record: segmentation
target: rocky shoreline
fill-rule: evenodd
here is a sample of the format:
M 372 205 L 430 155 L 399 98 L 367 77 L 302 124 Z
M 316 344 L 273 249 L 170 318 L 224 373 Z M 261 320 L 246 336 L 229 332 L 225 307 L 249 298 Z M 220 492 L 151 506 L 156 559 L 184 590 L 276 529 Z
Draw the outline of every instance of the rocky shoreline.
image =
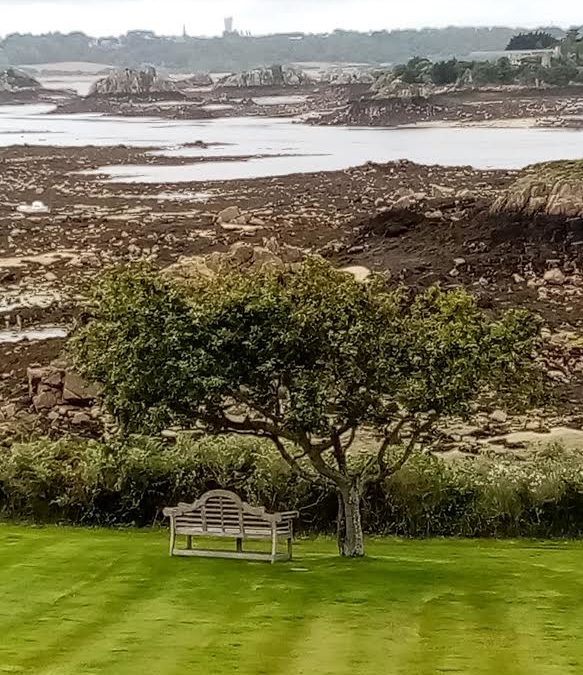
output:
M 583 87 L 576 86 L 541 89 L 508 87 L 458 90 L 419 96 L 393 96 L 385 99 L 371 92 L 366 84 L 342 84 L 312 83 L 292 87 L 262 86 L 233 88 L 220 86 L 154 95 L 125 96 L 99 95 L 59 100 L 55 112 L 59 114 L 95 113 L 132 117 L 157 117 L 176 120 L 251 117 L 296 118 L 316 125 L 331 126 L 395 127 L 417 125 L 476 126 L 516 126 L 554 128 L 583 128 Z

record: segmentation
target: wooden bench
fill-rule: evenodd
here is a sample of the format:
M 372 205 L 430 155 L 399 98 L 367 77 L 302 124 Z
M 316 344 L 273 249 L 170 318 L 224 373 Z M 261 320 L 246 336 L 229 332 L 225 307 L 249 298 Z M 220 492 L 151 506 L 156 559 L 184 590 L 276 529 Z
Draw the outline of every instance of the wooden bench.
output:
M 293 520 L 299 516 L 297 511 L 270 514 L 262 507 L 253 507 L 244 502 L 234 493 L 223 490 L 215 490 L 206 493 L 193 504 L 182 503 L 173 508 L 165 508 L 163 512 L 171 520 L 170 547 L 170 556 L 187 556 L 231 558 L 275 562 L 279 560 L 292 560 Z M 232 538 L 236 539 L 236 551 L 220 550 L 207 550 L 192 548 L 192 537 L 211 537 Z M 250 539 L 271 541 L 271 552 L 267 553 L 243 551 L 243 542 Z M 186 539 L 186 548 L 180 549 L 176 547 L 176 539 L 177 535 L 184 535 Z M 279 540 L 287 540 L 287 551 L 279 554 L 277 550 Z

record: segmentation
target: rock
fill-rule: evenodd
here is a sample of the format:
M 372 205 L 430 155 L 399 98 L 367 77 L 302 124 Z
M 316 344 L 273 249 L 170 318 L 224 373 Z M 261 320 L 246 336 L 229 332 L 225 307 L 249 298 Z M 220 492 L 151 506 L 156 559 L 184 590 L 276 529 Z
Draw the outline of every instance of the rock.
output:
M 429 187 L 431 187 L 431 196 L 438 198 L 452 198 L 455 194 L 455 189 L 444 186 L 433 184 Z
M 560 383 L 565 384 L 569 383 L 569 377 L 563 372 L 559 370 L 555 369 L 547 370 L 548 377 L 556 382 Z
M 87 413 L 79 411 L 73 414 L 71 421 L 72 425 L 81 425 L 90 423 L 93 419 Z
M 547 271 L 546 271 L 543 277 L 544 282 L 550 285 L 562 285 L 566 282 L 566 277 L 560 269 L 556 268 L 553 268 Z
M 50 391 L 45 391 L 33 397 L 32 402 L 34 407 L 37 411 L 45 409 L 50 409 L 54 407 L 58 404 L 58 400 L 57 395 Z
M 158 74 L 155 68 L 147 67 L 142 70 L 134 70 L 129 68 L 114 70 L 105 77 L 95 82 L 89 93 L 89 97 L 106 96 L 138 96 L 147 97 L 162 94 L 174 94 L 182 97 L 174 83 Z
M 397 210 L 401 209 L 404 210 L 409 209 L 416 204 L 415 199 L 411 196 L 403 196 L 394 203 L 392 209 Z
M 63 390 L 63 401 L 70 403 L 88 403 L 96 399 L 100 393 L 100 386 L 88 382 L 80 376 L 72 372 L 67 372 L 64 379 Z
M 42 368 L 28 367 L 27 372 L 29 394 L 31 397 L 35 395 L 37 388 L 41 381 L 45 370 Z
M 222 224 L 230 223 L 241 216 L 241 212 L 238 206 L 231 206 L 224 209 L 218 213 L 217 217 L 217 221 Z
M 470 190 L 466 188 L 461 190 L 457 192 L 455 196 L 456 200 L 468 202 L 476 200 L 476 195 Z
M 502 424 L 507 422 L 508 418 L 508 414 L 503 410 L 497 409 L 491 413 L 489 417 L 492 422 L 498 423 Z
M 26 204 L 22 204 L 17 207 L 16 211 L 25 215 L 41 215 L 50 213 L 50 209 L 41 201 L 33 201 L 30 205 Z
M 375 80 L 374 75 L 369 71 L 357 68 L 333 68 L 323 73 L 321 77 L 321 82 L 331 85 L 340 85 L 344 86 L 358 84 L 373 84 Z
M 26 91 L 32 91 L 42 89 L 40 82 L 21 71 L 13 68 L 8 68 L 0 71 L 0 92 L 5 93 L 16 93 Z
M 310 77 L 301 70 L 294 67 L 288 66 L 275 65 L 268 68 L 259 68 L 252 70 L 243 72 L 225 77 L 217 83 L 217 87 L 231 87 L 244 88 L 249 87 L 294 86 L 299 86 L 313 83 Z
M 0 413 L 1 411 L 3 418 L 9 420 L 14 418 L 17 412 L 17 407 L 15 403 L 10 403 L 5 405 L 0 408 Z
M 517 284 L 520 284 L 525 282 L 525 278 L 518 274 L 519 273 L 514 273 L 512 276 L 513 281 Z
M 357 281 L 362 282 L 372 275 L 371 270 L 366 267 L 362 266 L 349 266 L 351 267 L 342 268 L 340 271 L 347 273 L 352 274 Z
M 453 262 L 454 262 L 455 267 L 461 267 L 466 265 L 466 260 L 467 259 L 459 257 L 461 258 L 455 258 Z
M 176 86 L 181 89 L 186 89 L 200 87 L 208 87 L 213 85 L 213 81 L 209 73 L 203 72 L 197 72 L 199 73 L 194 73 L 187 78 L 181 79 L 176 82 Z
M 576 217 L 583 217 L 583 161 L 579 160 L 542 163 L 529 167 L 523 173 L 494 203 L 491 208 L 491 213 L 513 212 L 528 216 L 539 214 L 551 216 Z
M 432 85 L 422 84 L 411 84 L 403 82 L 400 78 L 394 78 L 392 74 L 384 74 L 379 77 L 371 87 L 371 91 L 374 92 L 375 98 L 385 98 L 389 99 L 393 98 L 409 100 L 429 97 L 433 90 Z

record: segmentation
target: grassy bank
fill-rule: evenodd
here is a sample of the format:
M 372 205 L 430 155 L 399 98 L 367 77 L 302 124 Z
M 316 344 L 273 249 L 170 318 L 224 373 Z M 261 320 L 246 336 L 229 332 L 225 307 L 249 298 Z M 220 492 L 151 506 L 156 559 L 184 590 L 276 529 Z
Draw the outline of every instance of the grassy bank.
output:
M 51 675 L 127 675 L 146 671 L 160 675 L 185 673 L 264 675 L 363 675 L 368 673 L 413 675 L 441 673 L 535 675 L 580 673 L 583 669 L 583 607 L 580 602 L 583 587 L 583 543 L 556 543 L 436 540 L 421 541 L 379 540 L 368 542 L 369 559 L 350 562 L 336 558 L 333 541 L 326 539 L 298 542 L 296 562 L 274 566 L 218 560 L 169 559 L 166 554 L 166 532 L 33 528 L 4 525 L 0 529 L 0 672 Z

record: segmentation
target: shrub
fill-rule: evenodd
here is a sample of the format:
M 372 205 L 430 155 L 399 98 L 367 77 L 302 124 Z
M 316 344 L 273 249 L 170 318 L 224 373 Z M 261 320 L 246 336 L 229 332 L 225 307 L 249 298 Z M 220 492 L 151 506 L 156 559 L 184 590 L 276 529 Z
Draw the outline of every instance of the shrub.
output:
M 193 500 L 208 490 L 220 487 L 235 491 L 251 503 L 264 505 L 270 510 L 300 509 L 303 531 L 330 532 L 335 528 L 337 499 L 333 489 L 298 478 L 270 444 L 256 439 L 224 437 L 197 440 L 186 436 L 171 446 L 141 436 L 110 444 L 70 439 L 17 443 L 0 455 L 0 512 L 4 518 L 92 525 L 150 525 L 159 520 L 163 506 Z M 418 455 L 385 482 L 370 484 L 363 497 L 363 522 L 367 533 L 416 537 L 439 536 L 490 537 L 525 536 L 531 537 L 576 536 L 583 535 L 583 457 L 555 446 L 524 460 L 477 458 L 450 464 L 430 455 Z

